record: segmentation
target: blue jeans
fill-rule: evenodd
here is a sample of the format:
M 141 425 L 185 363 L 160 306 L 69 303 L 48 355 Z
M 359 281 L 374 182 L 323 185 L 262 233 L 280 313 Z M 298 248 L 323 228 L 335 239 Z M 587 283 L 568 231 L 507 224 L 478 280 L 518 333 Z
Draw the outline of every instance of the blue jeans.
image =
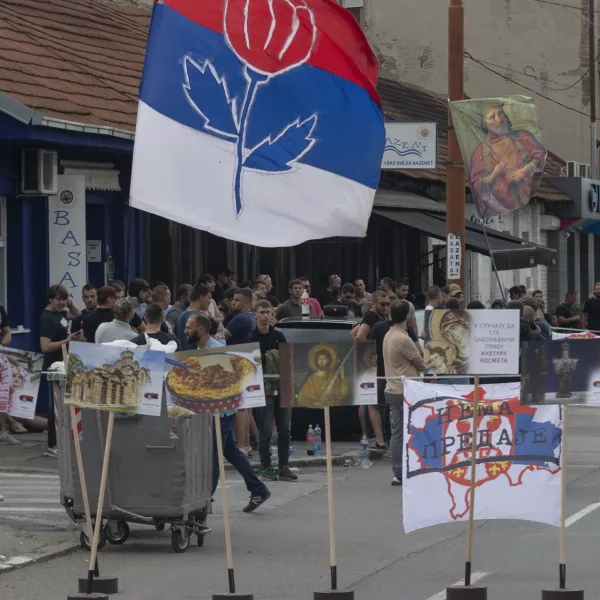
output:
M 243 478 L 249 492 L 254 496 L 265 496 L 268 492 L 268 488 L 260 480 L 256 474 L 247 458 L 238 448 L 234 439 L 234 426 L 235 414 L 220 417 L 224 458 L 234 467 Z M 219 470 L 217 446 L 216 434 L 213 422 L 213 485 L 212 494 L 214 494 L 218 485 L 219 477 Z

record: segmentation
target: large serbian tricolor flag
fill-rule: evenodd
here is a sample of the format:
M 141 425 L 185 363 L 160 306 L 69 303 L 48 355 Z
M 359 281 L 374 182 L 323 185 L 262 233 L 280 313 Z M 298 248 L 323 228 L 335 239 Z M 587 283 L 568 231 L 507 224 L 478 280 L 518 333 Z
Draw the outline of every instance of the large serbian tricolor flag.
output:
M 378 74 L 378 62 L 358 23 L 348 11 L 331 0 L 168 0 L 155 4 L 140 95 L 131 191 L 131 206 L 228 238 L 251 244 L 271 247 L 295 245 L 307 240 L 335 236 L 364 236 L 378 183 L 385 137 L 384 121 L 376 85 Z

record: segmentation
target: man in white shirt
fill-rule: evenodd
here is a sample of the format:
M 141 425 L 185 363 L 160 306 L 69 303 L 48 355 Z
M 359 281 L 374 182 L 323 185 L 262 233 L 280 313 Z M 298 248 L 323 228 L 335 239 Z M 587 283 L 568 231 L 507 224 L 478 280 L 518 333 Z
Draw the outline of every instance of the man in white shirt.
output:
M 138 335 L 131 327 L 130 322 L 134 313 L 134 305 L 130 298 L 124 297 L 116 301 L 113 308 L 114 318 L 113 322 L 104 323 L 100 324 L 95 334 L 94 341 L 98 344 L 107 343 L 119 340 L 131 340 Z

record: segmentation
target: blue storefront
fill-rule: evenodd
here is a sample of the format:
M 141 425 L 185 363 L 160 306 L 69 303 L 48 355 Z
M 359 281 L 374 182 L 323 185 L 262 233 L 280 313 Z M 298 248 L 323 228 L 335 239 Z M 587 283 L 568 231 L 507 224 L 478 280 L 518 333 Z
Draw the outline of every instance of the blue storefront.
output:
M 133 133 L 104 126 L 87 125 L 46 117 L 0 93 L 0 302 L 6 306 L 11 324 L 14 348 L 39 350 L 38 325 L 39 317 L 45 306 L 45 293 L 50 284 L 62 282 L 70 290 L 77 305 L 81 307 L 80 288 L 86 281 L 101 285 L 110 277 L 123 280 L 142 275 L 142 216 L 136 211 L 129 211 L 128 201 L 133 145 Z M 62 201 L 76 211 L 78 223 L 71 228 L 66 211 L 56 210 L 56 203 Z M 77 182 L 80 187 L 79 194 L 61 193 L 61 181 Z M 66 225 L 63 233 L 56 234 L 56 223 Z

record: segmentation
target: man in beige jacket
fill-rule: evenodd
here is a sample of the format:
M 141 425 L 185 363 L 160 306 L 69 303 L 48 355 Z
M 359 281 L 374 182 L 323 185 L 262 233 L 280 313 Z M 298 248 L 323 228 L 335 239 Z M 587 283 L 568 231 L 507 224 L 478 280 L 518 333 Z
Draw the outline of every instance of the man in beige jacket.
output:
M 383 344 L 383 354 L 386 379 L 385 397 L 391 408 L 391 426 L 392 430 L 390 444 L 393 473 L 392 486 L 402 486 L 403 421 L 404 386 L 401 377 L 418 377 L 425 369 L 423 358 L 419 350 L 407 333 L 406 328 L 410 313 L 410 304 L 403 299 L 392 303 L 390 311 L 391 323 L 390 331 L 385 336 Z

